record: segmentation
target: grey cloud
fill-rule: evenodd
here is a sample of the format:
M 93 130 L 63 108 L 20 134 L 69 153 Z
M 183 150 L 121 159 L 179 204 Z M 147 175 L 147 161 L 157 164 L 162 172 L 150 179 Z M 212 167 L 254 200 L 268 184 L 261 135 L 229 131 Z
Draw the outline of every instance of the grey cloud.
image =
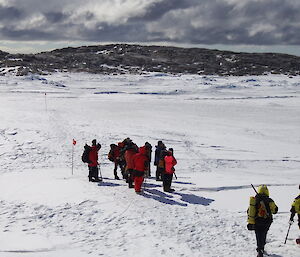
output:
M 21 11 L 18 9 L 14 7 L 5 7 L 0 5 L 0 21 L 7 20 L 11 20 L 20 19 L 22 15 Z
M 54 39 L 58 39 L 52 34 L 46 33 L 42 31 L 38 30 L 26 30 L 28 29 L 20 30 L 13 30 L 7 27 L 5 28 L 0 29 L 0 35 L 2 36 L 11 39 L 28 41 L 26 40 L 35 40 L 41 38 Z
M 77 32 L 80 34 L 82 38 L 87 38 L 91 41 L 99 42 L 104 41 L 115 41 L 122 42 L 120 41 L 131 42 L 141 42 L 145 41 L 145 28 L 140 24 L 136 23 L 117 25 L 109 25 L 105 23 L 100 23 L 96 26 L 100 28 L 98 29 L 88 30 L 84 27 L 83 27 Z
M 156 2 L 151 5 L 144 15 L 132 18 L 131 21 L 152 21 L 156 20 L 160 18 L 165 14 L 173 10 L 180 9 L 184 9 L 192 6 L 195 2 L 193 1 L 172 0 L 163 0 L 160 2 Z
M 46 12 L 48 13 L 44 13 L 44 15 L 50 24 L 51 23 L 58 23 L 63 21 L 67 19 L 68 16 L 65 14 L 61 12 Z
M 82 1 L 76 0 L 54 0 L 41 4 L 41 1 L 30 0 L 26 1 L 14 0 L 10 6 L 0 6 L 0 39 L 27 40 L 80 40 L 100 42 L 107 41 L 142 42 L 155 41 L 163 41 L 179 43 L 212 44 L 259 44 L 263 45 L 282 44 L 300 44 L 300 18 L 299 14 L 300 8 L 300 2 L 292 0 L 266 0 L 262 1 L 248 0 L 241 1 L 217 0 L 145 0 L 146 6 L 143 11 L 131 10 L 129 18 L 125 15 L 124 23 L 120 24 L 118 18 L 104 22 L 96 12 L 98 8 L 102 8 L 101 1 L 86 0 L 85 4 L 96 4 L 88 10 L 82 12 Z M 25 23 L 37 14 L 41 15 L 45 18 L 41 24 L 28 23 L 27 27 L 20 29 L 19 25 Z
M 232 2 L 217 0 L 204 0 L 197 4 L 192 9 L 186 10 L 186 16 L 182 17 L 171 13 L 165 15 L 161 20 L 159 24 L 150 31 L 166 31 L 172 28 L 170 24 L 176 24 L 177 29 L 183 31 L 184 36 L 177 40 L 183 43 L 212 44 L 218 43 L 223 44 L 300 44 L 300 42 L 297 35 L 293 35 L 288 31 L 294 31 L 299 30 L 300 18 L 298 14 L 300 9 L 300 3 L 296 5 L 289 1 L 270 0 L 260 1 L 245 1 L 243 5 L 238 6 Z M 187 25 L 193 23 L 197 23 L 197 20 L 200 25 L 203 21 L 205 25 L 198 28 Z M 251 33 L 251 29 L 258 29 L 261 25 L 261 31 Z M 264 31 L 263 27 L 274 27 L 274 29 Z M 165 37 L 171 39 L 167 31 Z
M 299 10 L 300 5 L 298 3 L 297 7 L 299 8 L 294 8 L 294 6 L 289 3 L 293 1 L 271 0 L 265 0 L 263 1 L 259 1 L 254 4 L 252 3 L 254 2 L 247 2 L 240 11 L 241 15 L 245 15 L 245 16 L 253 19 L 254 20 L 258 18 L 266 21 L 270 19 L 272 21 L 277 23 L 278 22 L 284 22 L 285 20 L 289 21 L 298 20 L 299 22 L 299 14 L 300 8 Z

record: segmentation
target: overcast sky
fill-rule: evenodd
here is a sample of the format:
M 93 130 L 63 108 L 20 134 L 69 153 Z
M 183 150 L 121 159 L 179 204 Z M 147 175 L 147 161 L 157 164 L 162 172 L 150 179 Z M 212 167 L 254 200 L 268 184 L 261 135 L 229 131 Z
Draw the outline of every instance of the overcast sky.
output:
M 14 52 L 33 52 L 71 45 L 102 44 L 109 42 L 119 42 L 192 46 L 203 46 L 235 50 L 256 51 L 274 51 L 289 52 L 300 55 L 300 0 L 295 0 L 0 0 L 0 50 Z

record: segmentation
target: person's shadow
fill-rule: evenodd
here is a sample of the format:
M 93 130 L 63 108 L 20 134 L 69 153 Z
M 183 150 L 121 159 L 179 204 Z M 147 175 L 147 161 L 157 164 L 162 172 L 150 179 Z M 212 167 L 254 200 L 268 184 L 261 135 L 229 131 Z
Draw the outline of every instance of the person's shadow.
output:
M 165 204 L 173 205 L 186 206 L 189 204 L 194 204 L 206 206 L 210 205 L 210 204 L 215 200 L 206 198 L 191 194 L 185 194 L 177 192 L 175 192 L 172 194 L 181 196 L 181 202 L 171 199 L 175 197 L 171 194 L 168 194 L 153 188 L 147 187 L 144 190 L 143 196 L 147 198 L 151 198 Z
M 211 199 L 203 197 L 202 197 L 192 194 L 185 194 L 177 192 L 175 192 L 173 193 L 181 196 L 181 200 L 190 204 L 194 204 L 206 206 L 210 205 L 214 200 L 215 199 Z
M 185 203 L 181 203 L 177 201 L 171 199 L 169 199 L 174 197 L 171 195 L 169 195 L 156 189 L 146 188 L 145 188 L 143 193 L 142 195 L 143 197 L 156 200 L 162 203 L 172 205 L 187 206 L 187 204 Z

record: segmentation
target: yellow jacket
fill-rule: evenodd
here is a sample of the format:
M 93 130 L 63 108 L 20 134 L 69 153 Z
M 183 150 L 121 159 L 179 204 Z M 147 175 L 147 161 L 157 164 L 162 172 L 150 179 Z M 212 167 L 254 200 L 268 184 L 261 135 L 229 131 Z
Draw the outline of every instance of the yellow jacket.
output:
M 291 212 L 295 214 L 295 213 L 300 214 L 300 195 L 299 193 L 298 197 L 296 197 L 292 204 Z

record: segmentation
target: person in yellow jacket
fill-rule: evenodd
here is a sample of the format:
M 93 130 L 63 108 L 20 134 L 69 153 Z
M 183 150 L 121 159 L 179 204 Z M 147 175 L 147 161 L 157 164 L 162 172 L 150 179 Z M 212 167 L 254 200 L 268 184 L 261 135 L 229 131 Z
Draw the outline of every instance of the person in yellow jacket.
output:
M 278 208 L 273 200 L 269 196 L 269 191 L 266 185 L 260 185 L 257 193 L 255 197 L 250 197 L 250 205 L 248 209 L 248 224 L 247 226 L 248 230 L 254 230 L 255 232 L 257 244 L 257 257 L 263 257 L 264 249 L 266 243 L 266 239 L 267 233 L 273 221 L 273 217 L 272 214 L 276 214 L 278 212 Z
M 292 206 L 290 212 L 291 212 L 290 221 L 293 222 L 294 220 L 295 213 L 296 214 L 298 214 L 298 226 L 300 230 L 300 193 L 294 200 L 292 204 Z M 300 186 L 299 184 L 299 188 L 300 190 Z

